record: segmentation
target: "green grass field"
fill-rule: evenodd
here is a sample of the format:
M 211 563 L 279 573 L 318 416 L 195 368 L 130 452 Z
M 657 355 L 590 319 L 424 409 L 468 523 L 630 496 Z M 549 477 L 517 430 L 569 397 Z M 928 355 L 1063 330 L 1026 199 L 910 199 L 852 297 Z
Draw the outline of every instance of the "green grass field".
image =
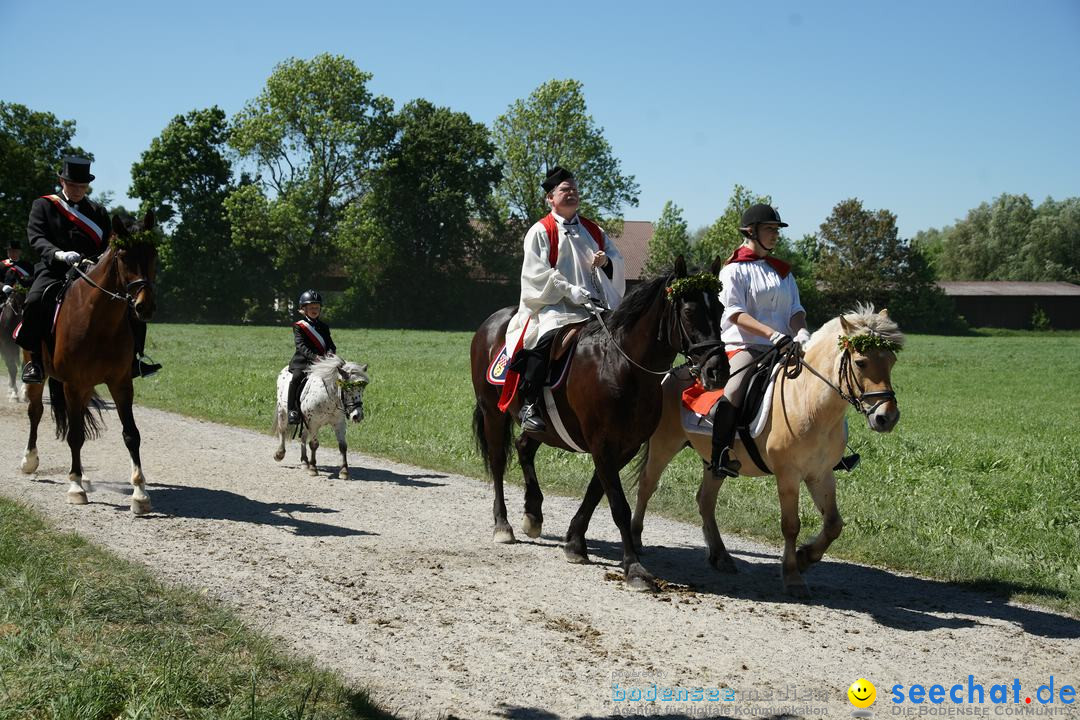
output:
M 968 337 L 912 336 L 895 369 L 894 379 L 903 417 L 892 434 L 875 435 L 851 412 L 852 446 L 864 456 L 860 468 L 839 478 L 839 505 L 847 526 L 829 555 L 882 565 L 979 587 L 1080 615 L 1080 367 L 1080 333 L 995 333 Z M 474 403 L 468 369 L 469 333 L 371 330 L 335 330 L 340 355 L 370 364 L 372 383 L 365 396 L 366 420 L 349 430 L 349 448 L 431 468 L 482 477 L 482 466 L 472 444 L 470 419 Z M 150 351 L 167 368 L 159 377 L 137 382 L 137 402 L 201 418 L 269 431 L 274 405 L 276 375 L 292 354 L 289 328 L 156 325 L 150 331 Z M 717 513 L 721 529 L 780 543 L 776 487 L 771 480 L 742 478 L 724 484 Z M 701 464 L 685 450 L 670 467 L 650 507 L 672 517 L 698 522 L 694 497 Z M 544 490 L 578 496 L 591 473 L 588 459 L 544 448 L 536 463 Z M 821 522 L 803 492 L 804 533 L 814 532 Z M 511 493 L 512 515 L 522 501 Z M 521 481 L 515 466 L 509 479 Z
M 0 498 L 0 720 L 44 719 L 71 720 L 174 718 L 188 720 L 303 720 L 394 720 L 371 704 L 364 692 L 346 687 L 337 674 L 317 669 L 311 661 L 293 659 L 273 642 L 247 629 L 235 616 L 191 591 L 166 587 L 143 569 L 96 548 L 74 535 L 49 532 L 39 516 L 17 503 Z

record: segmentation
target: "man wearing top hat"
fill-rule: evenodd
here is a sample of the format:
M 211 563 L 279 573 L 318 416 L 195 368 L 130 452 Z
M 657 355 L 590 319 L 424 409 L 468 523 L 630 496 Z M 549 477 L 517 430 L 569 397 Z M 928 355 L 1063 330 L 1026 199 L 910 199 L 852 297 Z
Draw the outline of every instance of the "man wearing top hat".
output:
M 29 288 L 32 282 L 34 273 L 32 264 L 21 258 L 22 246 L 18 239 L 11 239 L 8 248 L 8 257 L 1 262 L 3 274 L 0 288 L 5 296 L 9 296 L 15 286 L 21 286 L 25 289 Z
M 23 368 L 22 379 L 25 384 L 43 383 L 41 343 L 49 329 L 53 306 L 42 297 L 46 288 L 56 282 L 63 283 L 70 268 L 84 258 L 95 259 L 107 248 L 110 232 L 110 218 L 105 208 L 87 198 L 90 183 L 95 177 L 90 171 L 90 161 L 82 157 L 64 157 L 62 170 L 58 175 L 62 192 L 37 198 L 32 205 L 27 228 L 29 243 L 39 253 L 40 259 L 35 268 L 35 276 L 26 300 L 22 323 L 16 331 L 16 342 L 31 353 L 31 359 Z M 146 326 L 129 313 L 135 340 L 136 357 L 133 364 L 133 376 L 147 376 L 157 371 L 161 366 L 143 363 L 140 359 L 145 344 Z
M 532 226 L 525 235 L 519 309 L 509 323 L 506 334 L 507 346 L 515 351 L 508 369 L 520 375 L 519 387 L 525 401 L 520 416 L 523 431 L 543 432 L 546 428 L 537 404 L 545 382 L 550 348 L 558 329 L 592 317 L 586 304 L 601 305 L 613 309 L 619 304 L 625 291 L 624 264 L 618 250 L 598 225 L 578 214 L 580 199 L 574 175 L 560 166 L 551 168 L 541 186 L 552 212 Z

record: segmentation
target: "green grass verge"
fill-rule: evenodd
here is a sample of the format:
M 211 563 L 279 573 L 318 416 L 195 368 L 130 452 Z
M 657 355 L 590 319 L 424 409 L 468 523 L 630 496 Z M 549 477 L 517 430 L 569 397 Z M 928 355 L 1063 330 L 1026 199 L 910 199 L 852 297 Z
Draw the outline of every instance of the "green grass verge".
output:
M 861 419 L 850 413 L 851 445 L 864 456 L 857 471 L 839 476 L 839 505 L 847 526 L 829 555 L 921 573 L 946 580 L 977 584 L 999 593 L 1080 614 L 1080 342 L 1080 333 L 990 333 L 965 337 L 912 336 L 895 369 L 894 378 L 903 416 L 896 430 L 887 436 L 870 433 Z M 365 396 L 366 420 L 348 431 L 350 448 L 435 469 L 482 477 L 482 466 L 473 448 L 470 420 L 474 402 L 468 368 L 469 333 L 342 329 L 334 334 L 342 356 L 371 364 L 372 383 Z M 150 351 L 167 366 L 160 376 L 137 383 L 137 402 L 197 417 L 268 432 L 275 401 L 275 377 L 292 353 L 289 328 L 156 325 L 150 331 Z M 717 513 L 721 528 L 778 543 L 780 538 L 775 484 L 770 480 L 741 478 L 724 484 Z M 668 470 L 650 508 L 675 518 L 698 522 L 694 493 L 700 478 L 700 463 L 685 450 Z M 592 471 L 589 459 L 543 448 L 536 462 L 544 490 L 579 496 Z M 804 533 L 815 532 L 820 518 L 803 492 Z M 513 469 L 508 477 L 518 483 L 521 475 Z
M 146 570 L 92 546 L 77 535 L 52 532 L 37 514 L 12 500 L 0 499 L 0 720 L 41 718 L 84 720 L 123 718 L 224 719 L 393 719 L 370 702 L 364 692 L 349 688 L 336 674 L 316 668 L 310 661 L 293 659 L 277 643 L 247 629 L 235 616 L 192 591 L 169 587 L 153 579 Z

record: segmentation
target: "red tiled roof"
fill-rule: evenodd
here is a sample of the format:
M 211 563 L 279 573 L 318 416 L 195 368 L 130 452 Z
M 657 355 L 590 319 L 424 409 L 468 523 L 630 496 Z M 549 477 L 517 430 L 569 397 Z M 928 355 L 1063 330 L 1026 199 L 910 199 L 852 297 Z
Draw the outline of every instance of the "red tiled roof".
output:
M 625 277 L 629 280 L 637 280 L 642 276 L 643 268 L 648 255 L 648 243 L 654 233 L 653 223 L 649 221 L 625 221 L 622 234 L 612 238 L 624 259 Z

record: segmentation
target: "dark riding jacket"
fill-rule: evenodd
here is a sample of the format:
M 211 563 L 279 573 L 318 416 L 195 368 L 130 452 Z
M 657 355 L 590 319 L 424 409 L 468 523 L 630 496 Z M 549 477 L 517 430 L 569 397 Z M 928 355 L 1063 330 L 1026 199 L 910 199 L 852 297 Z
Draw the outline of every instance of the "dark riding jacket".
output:
M 336 352 L 336 347 L 331 337 L 329 326 L 319 319 L 312 320 L 305 317 L 293 323 L 294 342 L 297 349 L 289 365 L 289 370 L 294 372 L 305 371 L 316 361 L 330 352 Z
M 86 198 L 72 206 L 80 213 L 94 222 L 102 231 L 102 239 L 98 241 L 59 210 L 51 200 L 43 197 L 35 200 L 32 206 L 27 228 L 28 239 L 31 246 L 39 253 L 40 259 L 35 268 L 36 276 L 34 286 L 43 284 L 38 280 L 43 276 L 50 281 L 64 279 L 70 267 L 67 263 L 56 259 L 55 254 L 58 250 L 79 252 L 85 258 L 96 259 L 107 247 L 111 231 L 109 215 L 104 207 Z

